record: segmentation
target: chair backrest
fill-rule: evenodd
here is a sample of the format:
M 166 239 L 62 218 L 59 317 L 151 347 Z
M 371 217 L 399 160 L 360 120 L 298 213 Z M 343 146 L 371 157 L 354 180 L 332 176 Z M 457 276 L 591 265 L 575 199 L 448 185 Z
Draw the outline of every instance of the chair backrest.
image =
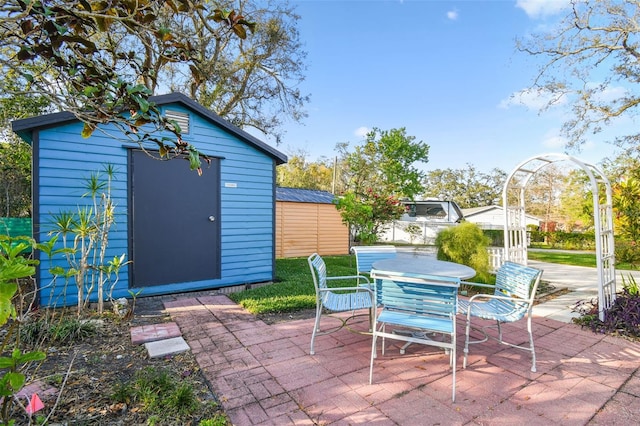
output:
M 308 257 L 308 262 L 314 282 L 314 286 L 316 291 L 316 295 L 319 295 L 319 288 L 327 288 L 327 279 L 326 281 L 327 274 L 326 269 L 326 265 L 321 256 L 316 253 L 314 253 Z
M 538 269 L 507 261 L 498 269 L 496 277 L 496 285 L 494 294 L 514 297 L 522 299 L 522 303 L 514 302 L 509 302 L 518 310 L 526 311 L 532 306 L 542 273 L 542 271 Z
M 382 245 L 378 246 L 354 246 L 350 249 L 356 256 L 356 260 L 357 274 L 368 273 L 371 271 L 373 263 L 380 260 L 396 257 L 396 250 L 395 246 L 389 245 Z
M 455 317 L 457 310 L 458 291 L 460 284 L 460 279 L 451 277 L 402 274 L 404 275 L 377 275 L 375 282 L 377 303 L 385 309 L 410 314 L 427 315 L 444 319 L 450 319 Z

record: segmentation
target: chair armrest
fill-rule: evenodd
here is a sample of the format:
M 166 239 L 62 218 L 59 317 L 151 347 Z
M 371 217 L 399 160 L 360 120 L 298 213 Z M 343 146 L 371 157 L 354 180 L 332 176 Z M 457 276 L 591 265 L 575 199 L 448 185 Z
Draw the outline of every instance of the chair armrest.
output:
M 478 283 L 465 281 L 461 281 L 460 284 L 462 285 L 466 285 L 482 287 L 489 288 L 495 288 L 495 285 L 491 284 Z
M 351 276 L 340 276 L 326 277 L 326 281 L 333 280 L 337 280 L 356 279 L 362 279 L 366 281 L 366 283 L 370 283 L 369 279 L 365 276 L 361 275 L 355 275 Z
M 367 292 L 371 293 L 369 294 L 374 294 L 373 290 L 367 287 L 363 286 L 359 286 L 357 287 L 340 287 L 324 288 L 320 288 L 319 287 L 318 292 L 325 292 L 346 291 Z
M 493 294 L 486 294 L 478 293 L 469 298 L 468 303 L 470 304 L 479 299 L 483 298 L 487 299 L 491 299 L 508 301 L 512 301 L 530 304 L 530 300 L 514 297 L 497 295 Z

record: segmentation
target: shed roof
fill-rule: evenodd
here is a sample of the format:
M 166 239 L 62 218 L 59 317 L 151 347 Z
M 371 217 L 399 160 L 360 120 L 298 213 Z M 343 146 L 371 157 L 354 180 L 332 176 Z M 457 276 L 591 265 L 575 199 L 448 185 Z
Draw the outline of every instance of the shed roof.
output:
M 311 190 L 295 188 L 281 187 L 276 187 L 276 201 L 301 202 L 313 203 L 332 204 L 335 197 L 330 192 L 317 190 Z
M 176 93 L 154 96 L 149 99 L 158 105 L 162 105 L 178 103 L 200 114 L 207 120 L 223 129 L 275 159 L 277 164 L 282 164 L 287 162 L 287 156 L 274 148 L 227 121 L 208 109 L 181 93 Z M 77 119 L 71 112 L 59 112 L 23 119 L 12 121 L 12 130 L 27 142 L 31 142 L 32 131 L 43 128 L 52 127 L 76 121 Z

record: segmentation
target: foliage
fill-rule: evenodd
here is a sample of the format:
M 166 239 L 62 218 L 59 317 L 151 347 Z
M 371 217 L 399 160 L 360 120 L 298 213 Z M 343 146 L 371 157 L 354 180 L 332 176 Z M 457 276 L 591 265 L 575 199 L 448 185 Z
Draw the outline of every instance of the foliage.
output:
M 526 188 L 525 192 L 527 213 L 531 214 L 540 218 L 545 222 L 561 222 L 563 219 L 561 211 L 561 205 L 560 198 L 565 186 L 565 173 L 558 167 L 552 164 L 546 166 L 535 173 Z
M 481 280 L 485 281 L 489 279 L 489 258 L 487 250 L 489 242 L 489 238 L 484 235 L 482 231 L 476 224 L 468 222 L 463 222 L 458 225 L 450 227 L 439 232 L 434 243 L 438 249 L 437 256 L 438 259 L 464 264 L 476 270 L 476 277 Z
M 623 239 L 619 238 L 615 240 L 615 251 L 616 261 L 626 263 L 631 265 L 637 268 L 640 264 L 640 250 L 635 241 L 630 241 Z
M 612 185 L 612 195 L 613 207 L 615 211 L 615 217 L 616 231 L 627 240 L 635 242 L 640 240 L 640 179 L 633 177 L 628 177 L 627 179 L 616 182 Z
M 300 91 L 300 84 L 304 79 L 306 52 L 302 50 L 297 23 L 300 18 L 287 1 L 277 0 L 260 1 L 248 0 L 225 1 L 221 2 L 202 2 L 205 8 L 210 8 L 209 4 L 225 5 L 228 9 L 235 7 L 255 23 L 251 37 L 239 38 L 225 31 L 214 31 L 209 26 L 209 31 L 195 30 L 202 27 L 202 18 L 198 10 L 186 11 L 181 19 L 169 16 L 166 21 L 174 30 L 175 36 L 191 42 L 195 60 L 189 63 L 189 67 L 172 67 L 168 70 L 167 83 L 172 89 L 187 93 L 203 105 L 241 128 L 251 127 L 272 138 L 278 144 L 282 135 L 281 125 L 290 120 L 297 122 L 307 116 L 303 108 L 310 98 Z M 165 69 L 156 60 L 156 68 L 159 75 L 163 75 Z
M 276 181 L 277 185 L 281 187 L 286 187 L 316 190 L 332 191 L 333 187 L 333 167 L 327 161 L 309 162 L 303 152 L 299 152 L 289 157 L 287 163 L 277 166 L 276 171 L 277 172 Z
M 571 171 L 563 178 L 561 187 L 560 200 L 560 212 L 563 217 L 562 220 L 565 226 L 565 230 L 569 232 L 576 230 L 588 230 L 594 228 L 594 209 L 593 198 L 590 181 L 584 171 L 575 169 Z
M 46 342 L 53 345 L 60 344 L 67 344 L 73 342 L 79 342 L 96 334 L 97 329 L 95 323 L 75 318 L 61 316 L 58 320 L 47 315 L 43 315 L 25 323 L 20 327 L 20 335 L 22 343 L 32 346 L 37 346 Z
M 489 238 L 489 246 L 496 247 L 504 247 L 504 230 L 500 229 L 501 230 L 493 229 L 483 229 L 483 234 Z
M 222 9 L 208 10 L 206 2 L 194 0 L 121 2 L 107 2 L 88 0 L 33 2 L 11 0 L 0 3 L 0 63 L 3 76 L 13 76 L 21 93 L 35 93 L 60 110 L 67 110 L 84 123 L 83 136 L 88 137 L 102 124 L 112 124 L 131 140 L 140 144 L 147 141 L 155 143 L 162 157 L 188 155 L 191 168 L 200 170 L 200 159 L 209 160 L 180 138 L 182 131 L 175 122 L 167 119 L 150 99 L 154 84 L 158 83 L 158 69 L 180 64 L 193 65 L 198 59 L 197 53 L 189 38 L 180 37 L 175 26 L 168 26 L 165 17 L 172 16 L 179 22 L 188 11 L 199 19 L 193 23 L 199 32 L 210 32 L 214 22 L 221 26 L 220 33 L 232 33 L 241 39 L 247 36 L 246 31 L 254 29 L 255 25 L 236 12 Z M 174 138 L 163 138 L 155 135 L 156 131 L 169 131 Z
M 614 303 L 608 310 L 604 312 L 604 320 L 600 322 L 598 314 L 598 303 L 596 300 L 588 301 L 579 301 L 573 309 L 581 315 L 573 321 L 589 328 L 594 332 L 606 334 L 615 334 L 632 338 L 640 338 L 640 292 L 633 276 L 629 275 L 628 279 L 623 279 L 623 290 L 617 294 Z
M 25 142 L 12 138 L 12 142 L 0 142 L 0 216 L 11 217 L 30 217 L 31 213 L 31 147 Z
M 409 223 L 411 224 L 406 225 L 404 229 L 409 235 L 410 241 L 412 245 L 414 240 L 422 235 L 422 227 L 414 223 Z
M 78 316 L 89 302 L 94 290 L 97 290 L 98 313 L 103 313 L 105 296 L 113 301 L 112 292 L 118 281 L 120 268 L 125 266 L 124 255 L 116 256 L 110 260 L 105 259 L 108 245 L 109 232 L 114 220 L 115 208 L 111 196 L 112 182 L 116 170 L 110 165 L 105 165 L 103 172 L 104 176 L 99 173 L 94 173 L 86 180 L 86 187 L 87 191 L 84 196 L 89 196 L 91 205 L 79 206 L 77 212 L 60 212 L 54 216 L 54 229 L 50 232 L 56 240 L 60 238 L 69 268 L 66 272 L 58 271 L 58 275 L 73 276 L 76 284 L 78 300 Z
M 35 271 L 36 261 L 24 257 L 20 254 L 29 247 L 36 248 L 35 240 L 28 237 L 23 237 L 16 239 L 0 235 L 0 326 L 9 325 L 0 348 L 0 370 L 3 374 L 0 378 L 0 396 L 2 400 L 0 404 L 0 418 L 4 424 L 11 424 L 10 416 L 13 408 L 17 403 L 14 395 L 20 391 L 25 383 L 26 377 L 22 370 L 32 363 L 45 359 L 45 353 L 40 351 L 25 352 L 20 349 L 18 340 L 20 324 L 25 321 L 32 308 L 31 302 L 25 306 L 21 303 L 28 299 L 28 295 L 24 295 L 19 281 L 29 278 Z M 5 355 L 7 351 L 11 352 L 9 356 Z
M 353 193 L 348 193 L 337 199 L 336 205 L 341 214 L 343 222 L 349 225 L 352 233 L 352 240 L 366 245 L 375 243 L 378 239 L 378 233 L 383 230 L 383 227 L 390 222 L 399 218 L 405 210 L 397 198 L 390 196 L 385 196 L 374 193 L 371 189 L 366 191 L 364 196 L 359 198 Z
M 533 230 L 528 232 L 532 243 L 537 242 L 546 242 L 548 248 L 553 248 L 569 250 L 595 250 L 595 234 L 592 232 L 583 232 L 585 233 L 557 231 L 550 232 Z
M 428 161 L 429 146 L 422 142 L 416 142 L 415 137 L 406 135 L 406 130 L 401 128 L 386 131 L 375 129 L 368 133 L 365 141 L 361 146 L 356 146 L 353 152 L 348 152 L 346 145 L 338 146 L 342 154 L 342 164 L 344 168 L 341 174 L 345 190 L 337 205 L 344 222 L 349 224 L 352 229 L 352 235 L 363 242 L 370 243 L 377 241 L 377 234 L 386 223 L 400 218 L 404 210 L 399 203 L 399 198 L 405 197 L 411 199 L 424 191 L 421 182 L 425 175 L 414 164 Z
M 519 51 L 544 59 L 534 83 L 528 91 L 548 100 L 547 107 L 567 103 L 571 105 L 572 115 L 563 125 L 563 132 L 568 139 L 567 148 L 578 147 L 585 143 L 589 134 L 601 132 L 606 125 L 614 125 L 624 117 L 634 117 L 638 112 L 637 106 L 639 102 L 637 87 L 640 71 L 637 65 L 637 59 L 640 55 L 637 42 L 639 32 L 637 23 L 640 18 L 640 9 L 635 1 L 602 0 L 598 1 L 571 1 L 571 8 L 565 18 L 555 26 L 545 26 L 517 42 Z M 638 134 L 618 136 L 617 142 L 621 144 L 627 143 L 632 149 L 637 149 Z
M 119 384 L 113 392 L 112 399 L 116 402 L 126 403 L 128 405 L 139 404 L 144 412 L 153 413 L 165 422 L 171 422 L 174 416 L 187 415 L 196 412 L 200 405 L 192 385 L 183 379 L 177 377 L 168 370 L 149 367 L 138 372 L 132 381 Z
M 462 208 L 480 207 L 497 204 L 501 200 L 503 187 L 507 176 L 505 172 L 495 167 L 489 174 L 480 172 L 472 164 L 467 164 L 467 169 L 438 169 L 428 172 L 424 180 L 425 191 L 422 196 L 454 201 Z

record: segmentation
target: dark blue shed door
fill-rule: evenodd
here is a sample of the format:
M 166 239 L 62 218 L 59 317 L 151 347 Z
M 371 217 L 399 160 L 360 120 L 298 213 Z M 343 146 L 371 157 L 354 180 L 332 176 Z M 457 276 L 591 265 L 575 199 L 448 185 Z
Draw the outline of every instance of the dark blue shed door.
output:
M 169 161 L 161 161 L 151 158 L 141 150 L 132 150 L 130 158 L 130 231 L 131 287 L 139 288 L 149 286 L 190 282 L 220 278 L 220 160 L 213 158 L 210 166 L 204 169 L 202 176 L 190 170 L 187 160 L 176 159 Z

